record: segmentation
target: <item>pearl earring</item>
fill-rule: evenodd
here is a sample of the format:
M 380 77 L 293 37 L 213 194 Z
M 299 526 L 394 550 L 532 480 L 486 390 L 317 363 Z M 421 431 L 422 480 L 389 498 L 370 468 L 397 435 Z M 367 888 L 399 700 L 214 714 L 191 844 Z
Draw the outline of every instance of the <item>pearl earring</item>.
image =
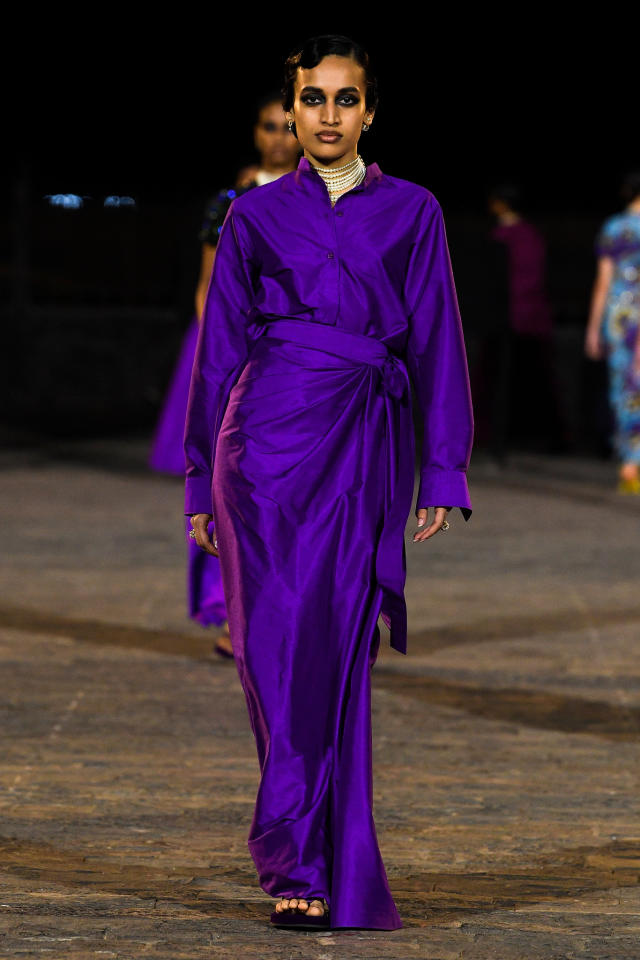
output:
M 289 120 L 288 123 L 289 131 L 292 132 L 293 121 L 291 120 Z

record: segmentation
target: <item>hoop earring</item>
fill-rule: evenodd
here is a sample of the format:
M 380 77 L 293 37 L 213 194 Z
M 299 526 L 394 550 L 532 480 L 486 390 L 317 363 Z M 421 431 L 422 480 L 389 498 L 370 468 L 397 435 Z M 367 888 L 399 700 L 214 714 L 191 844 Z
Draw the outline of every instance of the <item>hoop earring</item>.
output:
M 290 120 L 288 122 L 289 131 L 292 132 L 293 122 L 294 121 Z

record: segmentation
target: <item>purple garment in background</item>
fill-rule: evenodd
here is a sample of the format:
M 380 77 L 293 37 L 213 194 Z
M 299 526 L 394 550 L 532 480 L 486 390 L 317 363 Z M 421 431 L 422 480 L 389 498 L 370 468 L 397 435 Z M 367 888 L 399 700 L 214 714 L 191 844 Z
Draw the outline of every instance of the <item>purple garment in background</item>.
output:
M 330 926 L 393 929 L 403 926 L 390 892 L 373 822 L 370 674 L 380 643 L 379 614 L 390 628 L 392 647 L 406 652 L 405 555 L 404 533 L 412 502 L 414 475 L 410 380 L 425 421 L 417 506 L 459 506 L 466 520 L 472 512 L 466 478 L 474 428 L 463 336 L 441 209 L 431 192 L 417 184 L 383 174 L 376 163 L 368 165 L 364 182 L 341 196 L 332 208 L 325 184 L 303 156 L 296 170 L 235 200 L 229 209 L 220 238 L 196 350 L 185 433 L 187 470 L 185 512 L 214 514 L 231 639 L 256 741 L 261 779 L 248 841 L 262 888 L 274 896 L 321 895 L 330 902 Z
M 185 475 L 184 430 L 190 381 L 199 326 L 195 314 L 184 335 L 178 357 L 155 429 L 149 459 L 149 466 L 156 471 L 181 476 Z M 205 627 L 212 624 L 220 626 L 227 620 L 227 616 L 219 560 L 214 556 L 204 553 L 188 535 L 191 528 L 190 520 L 185 521 L 185 537 L 187 545 L 187 607 L 189 616 Z
M 546 252 L 544 239 L 538 229 L 528 221 L 522 219 L 512 224 L 501 224 L 493 228 L 491 235 L 494 240 L 506 244 L 509 258 L 509 315 L 511 328 L 517 333 L 541 336 L 550 336 L 552 332 L 552 313 L 546 290 Z
M 199 326 L 196 316 L 194 315 L 184 335 L 168 389 L 156 424 L 149 457 L 149 466 L 156 471 L 185 476 L 184 431 L 189 389 Z

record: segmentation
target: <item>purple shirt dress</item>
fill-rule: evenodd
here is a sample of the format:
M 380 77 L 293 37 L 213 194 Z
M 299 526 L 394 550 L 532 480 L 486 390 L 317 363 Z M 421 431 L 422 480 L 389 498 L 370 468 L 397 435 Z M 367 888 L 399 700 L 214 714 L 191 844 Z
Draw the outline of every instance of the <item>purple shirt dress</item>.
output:
M 472 444 L 473 418 L 464 342 L 441 208 L 429 189 L 383 173 L 376 163 L 368 165 L 364 181 L 331 203 L 324 182 L 303 155 L 295 170 L 232 201 L 220 237 L 196 350 L 185 429 L 186 475 L 185 514 L 210 513 L 214 517 L 231 640 L 257 746 L 261 778 L 248 843 L 262 889 L 273 896 L 322 896 L 330 905 L 330 927 L 401 928 L 380 855 L 373 816 L 371 703 L 370 672 L 380 647 L 379 614 L 390 629 L 390 645 L 404 654 L 407 644 L 405 528 L 412 505 L 415 455 L 410 383 L 425 420 L 417 507 L 458 506 L 467 520 L 472 512 L 466 477 Z

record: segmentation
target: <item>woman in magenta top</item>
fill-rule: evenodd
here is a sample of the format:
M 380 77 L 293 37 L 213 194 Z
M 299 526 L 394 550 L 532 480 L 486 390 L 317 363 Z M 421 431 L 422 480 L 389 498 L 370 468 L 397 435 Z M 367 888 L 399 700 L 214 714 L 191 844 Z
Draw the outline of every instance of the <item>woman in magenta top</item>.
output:
M 271 922 L 390 929 L 402 926 L 378 848 L 372 809 L 370 672 L 380 643 L 379 614 L 389 629 L 391 646 L 404 653 L 407 645 L 405 527 L 411 508 L 414 483 L 414 442 L 410 388 L 413 383 L 424 420 L 414 542 L 424 542 L 448 525 L 447 512 L 458 506 L 466 519 L 472 514 L 466 475 L 471 450 L 473 421 L 464 342 L 441 208 L 427 188 L 384 173 L 376 162 L 365 164 L 357 151 L 359 138 L 372 124 L 377 103 L 376 83 L 365 50 L 346 37 L 318 37 L 287 58 L 283 93 L 285 113 L 304 151 L 295 171 L 233 200 L 222 229 L 196 351 L 185 433 L 187 466 L 185 511 L 191 518 L 197 543 L 220 559 L 232 644 L 256 742 L 261 776 L 248 842 L 263 890 L 280 899 Z M 211 541 L 206 527 L 213 516 L 215 535 Z
M 526 438 L 542 445 L 545 452 L 558 452 L 566 448 L 566 436 L 554 366 L 553 349 L 553 312 L 547 291 L 546 268 L 546 242 L 540 230 L 522 214 L 520 190 L 514 183 L 493 186 L 488 197 L 488 208 L 498 221 L 490 233 L 491 240 L 504 248 L 506 264 L 506 325 L 491 339 L 490 346 L 494 355 L 489 365 L 493 372 L 490 382 L 492 393 L 492 447 L 499 461 L 503 462 L 508 442 L 516 435 L 520 442 Z
M 504 243 L 508 249 L 509 272 L 509 317 L 511 329 L 517 333 L 540 337 L 550 337 L 553 330 L 552 313 L 546 290 L 546 245 L 541 233 L 533 224 L 514 213 L 505 213 L 490 234 L 494 240 Z

